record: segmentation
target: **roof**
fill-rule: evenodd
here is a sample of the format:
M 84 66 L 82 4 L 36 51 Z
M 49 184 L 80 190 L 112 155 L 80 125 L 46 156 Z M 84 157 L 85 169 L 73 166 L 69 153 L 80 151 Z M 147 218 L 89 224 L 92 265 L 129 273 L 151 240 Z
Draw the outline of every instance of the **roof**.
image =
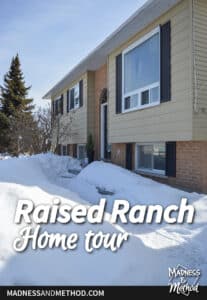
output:
M 177 4 L 183 0 L 149 0 L 140 8 L 129 18 L 116 30 L 110 35 L 98 46 L 89 54 L 82 60 L 63 78 L 44 95 L 42 99 L 50 99 L 53 95 L 57 94 L 67 87 L 71 82 L 78 79 L 84 73 L 89 70 L 91 71 L 96 70 L 107 61 L 107 56 L 113 51 L 140 31 L 170 9 Z

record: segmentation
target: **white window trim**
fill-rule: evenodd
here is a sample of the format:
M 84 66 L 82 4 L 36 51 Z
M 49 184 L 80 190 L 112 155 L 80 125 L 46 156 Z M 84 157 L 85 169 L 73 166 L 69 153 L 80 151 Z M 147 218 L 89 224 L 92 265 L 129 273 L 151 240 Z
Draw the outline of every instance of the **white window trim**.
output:
M 80 152 L 79 148 L 79 147 L 84 146 L 86 148 L 86 144 L 77 144 L 77 158 L 80 159 L 82 158 L 79 158 L 79 153 L 80 155 L 79 150 Z M 86 157 L 87 157 L 87 153 L 86 152 Z M 86 149 L 84 150 L 86 151 Z
M 57 97 L 53 100 L 56 101 L 57 101 L 61 99 L 61 95 Z
M 166 170 L 162 171 L 164 170 L 151 169 L 139 168 L 138 165 L 139 158 L 138 160 L 139 150 L 139 146 L 151 145 L 160 144 L 166 144 L 166 143 L 162 141 L 160 142 L 152 142 L 140 143 L 136 143 L 135 146 L 135 171 L 139 173 L 142 173 L 152 175 L 156 175 L 164 177 L 166 177 Z
M 160 105 L 160 81 L 152 84 L 133 91 L 128 93 L 124 93 L 124 84 L 125 80 L 124 76 L 125 72 L 124 65 L 124 58 L 125 54 L 132 50 L 146 41 L 156 34 L 159 33 L 159 39 L 160 37 L 160 26 L 159 26 L 155 28 L 155 29 L 148 33 L 125 49 L 122 53 L 122 113 L 127 113 L 132 111 L 141 110 L 143 109 Z M 147 90 L 154 87 L 159 87 L 159 97 L 158 101 L 144 105 L 141 105 L 141 92 Z M 138 105 L 135 107 L 127 109 L 125 109 L 125 98 L 137 94 L 138 96 Z M 161 76 L 161 71 L 159 66 L 159 79 Z

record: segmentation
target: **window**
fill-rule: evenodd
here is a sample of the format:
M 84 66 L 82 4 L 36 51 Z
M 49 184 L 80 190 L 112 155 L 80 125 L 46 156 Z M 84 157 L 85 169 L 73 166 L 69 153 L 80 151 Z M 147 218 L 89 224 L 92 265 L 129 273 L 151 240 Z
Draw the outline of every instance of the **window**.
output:
M 155 30 L 136 43 L 131 46 L 123 52 L 122 56 L 123 64 L 122 62 L 123 70 L 123 98 L 122 105 L 123 111 L 127 111 L 153 105 L 160 103 L 160 32 L 159 27 Z
M 55 99 L 54 101 L 54 105 L 55 115 L 62 114 L 63 114 L 63 97 L 61 94 L 61 96 Z
M 65 156 L 67 155 L 67 146 L 63 145 L 62 146 L 62 155 Z
M 151 144 L 137 145 L 137 169 L 143 171 L 149 171 L 151 172 L 160 174 L 165 175 L 165 171 L 166 167 L 165 164 L 166 154 L 166 150 L 165 143 L 153 143 L 155 144 Z
M 79 83 L 75 85 L 70 91 L 70 109 L 76 109 L 80 107 L 80 94 Z
M 77 150 L 77 155 L 78 159 L 83 160 L 87 157 L 86 150 L 86 146 L 84 145 L 79 144 L 77 149 L 78 151 Z

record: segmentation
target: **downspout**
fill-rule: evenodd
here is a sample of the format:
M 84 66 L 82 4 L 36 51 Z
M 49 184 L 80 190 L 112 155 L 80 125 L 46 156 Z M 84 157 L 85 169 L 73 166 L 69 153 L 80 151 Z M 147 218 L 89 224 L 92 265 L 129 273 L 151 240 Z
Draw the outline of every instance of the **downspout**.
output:
M 196 59 L 195 41 L 194 18 L 195 1 L 194 3 L 195 0 L 192 0 L 192 47 L 193 65 L 193 75 L 194 89 L 193 98 L 194 96 L 193 105 L 193 109 L 195 113 L 197 113 L 199 112 L 198 103 L 198 83 L 197 76 Z

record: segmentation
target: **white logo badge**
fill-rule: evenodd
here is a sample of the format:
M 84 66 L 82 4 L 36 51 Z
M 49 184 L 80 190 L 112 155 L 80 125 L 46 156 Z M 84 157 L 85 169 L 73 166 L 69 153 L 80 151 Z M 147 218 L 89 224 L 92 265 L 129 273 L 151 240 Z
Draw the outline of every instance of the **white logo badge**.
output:
M 198 269 L 190 269 L 179 264 L 178 266 L 173 268 L 169 268 L 169 282 L 168 284 L 170 288 L 169 289 L 169 293 L 172 293 L 181 294 L 185 296 L 189 296 L 191 292 L 198 293 L 199 293 L 199 280 L 201 275 L 201 271 Z

